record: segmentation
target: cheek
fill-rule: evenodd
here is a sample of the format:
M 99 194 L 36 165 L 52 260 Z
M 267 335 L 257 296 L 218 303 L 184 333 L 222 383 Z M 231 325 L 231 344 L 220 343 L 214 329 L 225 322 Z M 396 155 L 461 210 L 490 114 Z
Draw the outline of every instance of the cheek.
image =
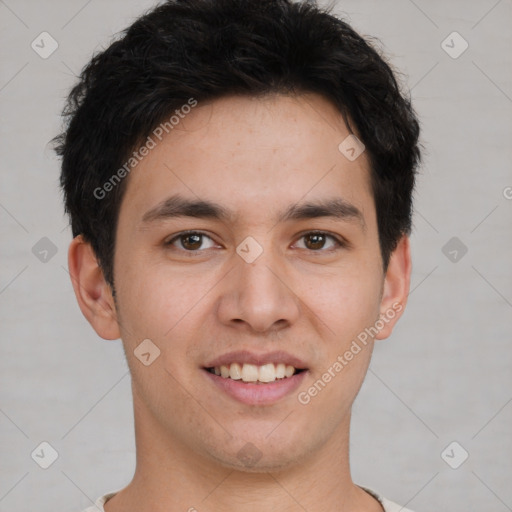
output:
M 317 314 L 331 334 L 340 340 L 346 341 L 356 336 L 366 327 L 374 323 L 378 317 L 380 308 L 380 277 L 370 271 L 360 272 L 354 269 L 349 269 L 338 275 L 326 276 L 322 279 L 315 279 L 314 282 L 302 288 L 301 298 L 303 297 L 304 304 Z
M 155 263 L 152 258 L 143 252 L 137 253 L 129 246 L 123 255 L 123 248 L 121 242 L 118 246 L 118 255 L 116 259 L 116 286 L 123 315 L 123 319 L 126 326 L 130 325 L 138 330 L 142 329 L 145 335 L 162 336 L 173 326 L 184 313 L 193 297 L 195 288 L 186 285 L 190 283 L 184 275 L 178 271 L 171 272 L 162 265 Z
M 185 354 L 187 350 L 194 349 L 189 344 L 198 338 L 193 331 L 204 324 L 204 308 L 211 308 L 209 292 L 218 280 L 207 272 L 203 273 L 193 272 L 187 269 L 170 269 L 164 265 L 130 262 L 119 265 L 119 274 L 122 278 L 118 291 L 122 337 L 127 347 L 133 348 L 145 338 L 151 339 L 161 350 L 162 359 L 166 368 L 176 367 L 176 360 L 186 361 Z

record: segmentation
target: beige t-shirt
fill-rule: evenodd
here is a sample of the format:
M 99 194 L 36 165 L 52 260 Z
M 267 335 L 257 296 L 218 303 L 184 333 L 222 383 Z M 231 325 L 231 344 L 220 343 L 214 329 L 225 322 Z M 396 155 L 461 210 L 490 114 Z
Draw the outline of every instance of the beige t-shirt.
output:
M 412 512 L 412 511 L 382 497 L 376 492 L 365 487 L 360 487 L 377 499 L 382 506 L 385 512 Z M 105 512 L 103 505 L 119 491 L 118 490 L 99 497 L 93 506 L 87 508 L 82 512 Z

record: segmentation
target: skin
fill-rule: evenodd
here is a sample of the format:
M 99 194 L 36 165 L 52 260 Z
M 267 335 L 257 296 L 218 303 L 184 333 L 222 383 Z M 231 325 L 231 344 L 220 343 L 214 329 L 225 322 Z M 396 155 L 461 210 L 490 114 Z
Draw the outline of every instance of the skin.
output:
M 392 255 L 385 275 L 382 267 L 374 201 L 370 189 L 368 161 L 365 154 L 350 162 L 337 148 L 350 133 L 335 107 L 316 94 L 296 96 L 228 97 L 195 107 L 130 173 L 120 210 L 114 261 L 115 302 L 89 244 L 77 236 L 69 247 L 69 267 L 80 309 L 98 334 L 105 339 L 122 338 L 132 378 L 137 454 L 137 466 L 132 482 L 104 505 L 107 512 L 154 512 L 192 510 L 217 512 L 382 511 L 381 504 L 351 481 L 348 446 L 351 407 L 367 371 L 374 343 L 373 339 L 306 406 L 297 401 L 297 392 L 307 390 L 348 349 L 356 336 L 399 303 L 402 307 L 375 338 L 387 338 L 404 309 L 409 289 L 411 267 L 409 239 L 404 235 Z M 217 389 L 200 368 L 217 356 L 241 348 L 260 354 L 275 350 L 284 350 L 304 360 L 309 370 L 299 390 L 273 404 L 259 406 L 240 403 Z M 236 214 L 230 221 L 175 216 L 143 223 L 143 214 L 174 194 L 219 203 Z M 364 219 L 323 217 L 275 222 L 277 214 L 292 204 L 341 197 L 359 209 Z M 151 339 L 162 353 L 150 366 L 144 366 L 133 354 L 143 339 Z M 253 263 L 246 263 L 235 250 L 247 236 L 253 237 L 264 251 Z M 256 466 L 249 466 L 236 455 L 250 441 L 262 455 Z M 315 229 L 347 241 L 343 247 L 328 237 L 315 244 L 307 233 Z M 198 241 L 186 237 L 164 244 L 184 230 L 198 230 L 207 235 Z

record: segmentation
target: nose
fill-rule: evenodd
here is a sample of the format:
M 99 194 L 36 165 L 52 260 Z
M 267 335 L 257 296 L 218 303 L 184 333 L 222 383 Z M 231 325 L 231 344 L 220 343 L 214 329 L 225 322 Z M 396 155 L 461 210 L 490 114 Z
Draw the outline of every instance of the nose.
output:
M 236 266 L 226 277 L 217 312 L 220 321 L 226 325 L 235 326 L 246 329 L 251 332 L 265 333 L 279 331 L 294 324 L 298 320 L 300 313 L 300 300 L 293 290 L 293 286 L 285 271 L 285 264 L 279 262 L 279 258 L 270 251 L 264 251 L 254 262 L 248 263 L 237 255 Z

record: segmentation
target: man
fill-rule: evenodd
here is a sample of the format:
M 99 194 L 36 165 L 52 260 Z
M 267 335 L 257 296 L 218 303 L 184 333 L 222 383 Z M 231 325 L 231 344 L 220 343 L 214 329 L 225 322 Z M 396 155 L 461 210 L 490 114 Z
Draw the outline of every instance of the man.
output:
M 79 307 L 96 332 L 104 339 L 122 339 L 132 379 L 137 459 L 133 480 L 124 488 L 101 497 L 91 509 L 109 512 L 232 511 L 338 511 L 349 512 L 407 511 L 373 491 L 356 485 L 351 479 L 348 451 L 351 407 L 365 377 L 375 340 L 387 338 L 405 308 L 411 271 L 409 240 L 415 171 L 419 160 L 418 123 L 408 100 L 402 96 L 390 69 L 374 49 L 342 21 L 310 3 L 293 3 L 286 0 L 169 0 L 134 22 L 118 41 L 93 58 L 70 95 L 65 113 L 70 123 L 57 141 L 57 150 L 63 159 L 61 180 L 74 237 L 69 249 L 69 268 Z

